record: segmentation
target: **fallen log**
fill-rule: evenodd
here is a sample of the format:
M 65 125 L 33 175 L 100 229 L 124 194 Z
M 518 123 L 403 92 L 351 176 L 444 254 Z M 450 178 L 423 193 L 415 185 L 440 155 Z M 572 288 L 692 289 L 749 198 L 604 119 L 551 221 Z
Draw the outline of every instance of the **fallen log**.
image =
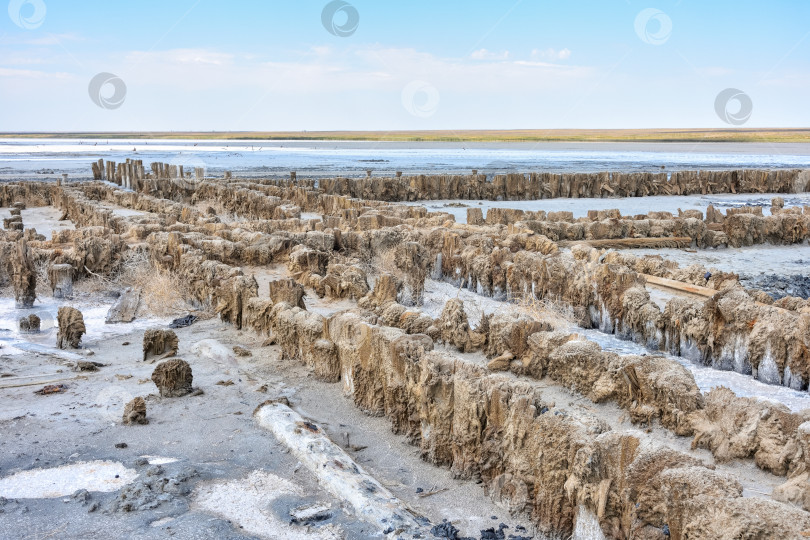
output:
M 288 447 L 301 463 L 313 473 L 324 488 L 338 498 L 351 504 L 359 518 L 379 528 L 383 535 L 392 538 L 419 533 L 426 537 L 426 529 L 419 524 L 418 517 L 388 490 L 372 477 L 347 454 L 327 437 L 320 427 L 306 420 L 283 403 L 269 402 L 258 407 L 254 414 L 259 425 L 272 432 L 281 443 Z

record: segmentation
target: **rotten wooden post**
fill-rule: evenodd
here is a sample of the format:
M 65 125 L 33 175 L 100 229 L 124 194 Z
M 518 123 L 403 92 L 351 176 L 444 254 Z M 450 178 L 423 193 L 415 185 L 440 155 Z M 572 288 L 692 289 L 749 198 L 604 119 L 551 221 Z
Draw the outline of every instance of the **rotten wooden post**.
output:
M 72 298 L 73 273 L 73 267 L 69 264 L 54 264 L 49 268 L 48 273 L 50 284 L 54 298 Z
M 36 274 L 31 255 L 30 250 L 24 237 L 18 241 L 15 257 L 11 262 L 12 278 L 15 295 L 16 308 L 32 308 L 36 295 Z

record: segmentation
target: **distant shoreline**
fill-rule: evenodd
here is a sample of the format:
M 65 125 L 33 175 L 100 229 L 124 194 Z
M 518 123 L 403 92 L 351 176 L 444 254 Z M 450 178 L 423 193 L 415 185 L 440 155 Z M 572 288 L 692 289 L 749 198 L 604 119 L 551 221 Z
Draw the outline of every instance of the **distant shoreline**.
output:
M 0 139 L 20 138 L 29 139 L 162 139 L 276 141 L 280 140 L 297 141 L 373 141 L 408 142 L 622 142 L 659 143 L 810 143 L 810 128 L 759 129 L 646 129 L 610 130 L 492 130 L 378 131 L 291 131 L 269 132 L 252 131 L 230 132 L 161 131 L 149 132 L 8 132 L 0 133 Z

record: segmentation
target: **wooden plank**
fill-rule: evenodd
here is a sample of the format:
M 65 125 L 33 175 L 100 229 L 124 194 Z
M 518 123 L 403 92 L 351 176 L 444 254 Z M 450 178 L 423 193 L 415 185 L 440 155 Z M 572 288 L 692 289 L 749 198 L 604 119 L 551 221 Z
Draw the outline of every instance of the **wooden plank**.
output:
M 558 242 L 559 247 L 569 247 L 579 244 L 585 244 L 595 248 L 614 249 L 653 248 L 682 248 L 689 247 L 692 242 L 692 237 L 653 237 L 651 238 L 630 238 L 566 241 Z
M 691 284 L 666 278 L 645 274 L 639 274 L 644 277 L 647 283 L 675 290 L 703 296 L 708 298 L 714 296 L 718 291 L 710 288 Z
M 702 286 L 694 285 L 679 281 L 659 277 L 646 274 L 638 274 L 644 277 L 648 284 L 654 285 L 678 291 L 710 298 L 720 291 Z M 756 305 L 773 309 L 782 312 L 796 314 L 796 312 L 783 308 L 760 302 L 755 302 Z

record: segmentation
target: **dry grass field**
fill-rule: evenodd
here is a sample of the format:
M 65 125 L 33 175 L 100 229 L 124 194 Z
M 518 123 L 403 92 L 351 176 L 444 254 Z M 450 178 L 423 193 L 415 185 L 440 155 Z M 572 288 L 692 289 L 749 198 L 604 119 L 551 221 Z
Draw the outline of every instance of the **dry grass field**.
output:
M 591 130 L 569 129 L 536 130 L 530 129 L 500 130 L 446 130 L 424 131 L 282 131 L 274 132 L 252 131 L 230 132 L 146 132 L 0 133 L 0 138 L 23 138 L 142 139 L 246 140 L 322 140 L 367 141 L 434 142 L 794 142 L 810 142 L 810 128 L 765 129 L 653 129 Z

